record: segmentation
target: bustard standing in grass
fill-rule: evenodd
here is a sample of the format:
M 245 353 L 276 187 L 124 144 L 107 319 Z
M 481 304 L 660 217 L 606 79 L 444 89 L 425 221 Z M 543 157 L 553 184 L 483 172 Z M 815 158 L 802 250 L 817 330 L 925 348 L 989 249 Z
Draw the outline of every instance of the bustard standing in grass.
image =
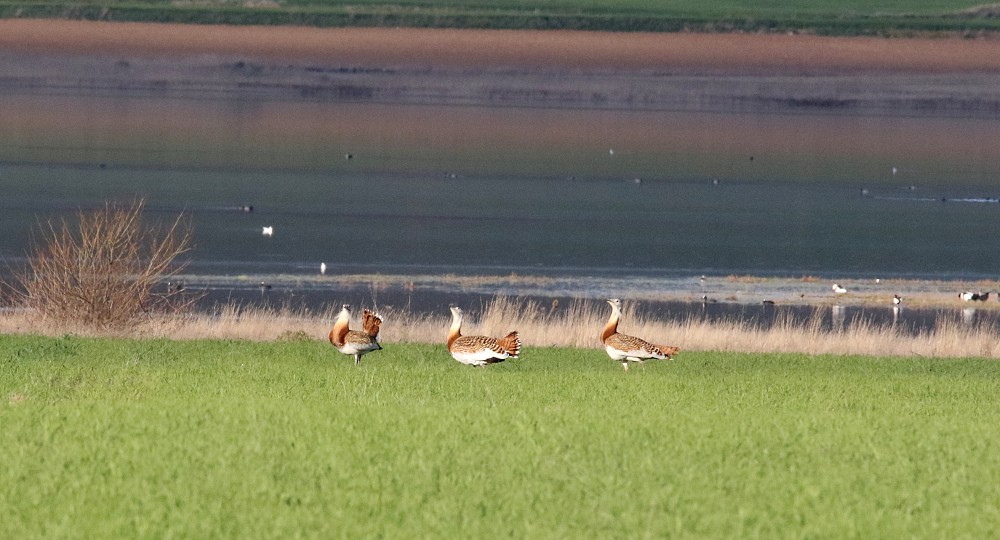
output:
M 458 306 L 450 306 L 453 320 L 448 335 L 447 348 L 454 359 L 466 365 L 483 366 L 494 363 L 502 362 L 508 358 L 518 358 L 521 346 L 521 341 L 517 332 L 513 331 L 502 338 L 496 338 L 485 336 L 461 336 L 461 329 L 463 318 L 463 311 Z
M 622 363 L 624 370 L 628 372 L 628 362 L 643 362 L 649 359 L 669 359 L 680 350 L 679 347 L 654 345 L 634 336 L 619 333 L 617 329 L 621 314 L 621 299 L 610 299 L 606 301 L 612 306 L 612 312 L 600 338 L 605 346 L 607 352 L 611 358 Z
M 380 315 L 367 309 L 363 310 L 363 331 L 349 330 L 351 312 L 349 304 L 344 304 L 329 334 L 329 341 L 339 352 L 354 356 L 356 366 L 361 363 L 361 357 L 370 351 L 382 350 L 377 341 L 377 337 L 382 319 Z

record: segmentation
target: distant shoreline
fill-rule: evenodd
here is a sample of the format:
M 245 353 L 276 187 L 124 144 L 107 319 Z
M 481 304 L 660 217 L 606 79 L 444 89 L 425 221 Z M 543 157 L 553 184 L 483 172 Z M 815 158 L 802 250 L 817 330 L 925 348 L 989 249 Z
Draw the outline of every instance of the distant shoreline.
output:
M 912 39 L 759 34 L 621 33 L 549 31 L 226 26 L 0 19 L 0 90 L 12 95 L 150 96 L 195 99 L 241 99 L 485 106 L 777 113 L 818 112 L 836 114 L 1000 117 L 1000 40 Z
M 539 299 L 600 299 L 616 296 L 654 302 L 703 303 L 759 306 L 764 302 L 787 306 L 827 307 L 832 306 L 873 308 L 893 306 L 893 295 L 901 296 L 906 307 L 925 309 L 976 308 L 1000 312 L 1000 282 L 993 280 L 963 280 L 896 278 L 852 278 L 832 279 L 813 276 L 787 277 L 769 277 L 754 275 L 676 275 L 659 277 L 650 276 L 546 275 L 526 273 L 495 274 L 491 273 L 449 274 L 415 273 L 411 274 L 336 272 L 327 275 L 279 274 L 253 274 L 234 276 L 188 274 L 177 277 L 192 289 L 212 290 L 230 296 L 237 292 L 251 299 L 260 296 L 259 283 L 269 283 L 271 300 L 297 298 L 301 301 L 313 296 L 322 300 L 332 291 L 376 297 L 404 298 L 415 293 L 424 297 L 521 297 Z M 958 295 L 965 291 L 991 293 L 986 301 L 963 301 Z M 848 291 L 840 295 L 831 290 L 834 281 Z
M 622 72 L 755 75 L 776 74 L 799 75 L 878 73 L 932 74 L 989 73 L 1000 71 L 1000 40 L 974 40 L 927 38 L 826 37 L 803 35 L 668 33 L 616 33 L 573 31 L 489 30 L 390 28 L 330 28 L 121 23 L 36 19 L 0 19 L 0 53 L 177 57 L 205 55 L 237 56 L 284 61 L 303 61 L 356 66 L 477 68 L 483 70 L 562 70 L 618 73 Z

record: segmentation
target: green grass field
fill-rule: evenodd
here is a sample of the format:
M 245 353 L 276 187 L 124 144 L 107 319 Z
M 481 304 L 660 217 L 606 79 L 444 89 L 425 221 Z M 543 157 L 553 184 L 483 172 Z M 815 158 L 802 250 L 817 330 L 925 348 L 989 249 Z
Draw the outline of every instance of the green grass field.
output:
M 527 349 L 521 359 L 483 369 L 465 367 L 448 358 L 442 346 L 394 345 L 366 357 L 360 368 L 321 342 L 189 342 L 0 336 L 0 423 L 3 435 L 0 474 L 0 538 L 199 537 L 203 538 L 378 537 L 868 537 L 986 537 L 1000 525 L 1000 363 L 993 361 L 684 353 L 674 362 L 638 366 L 626 374 L 599 350 Z
M 51 17 L 138 21 L 244 24 L 281 24 L 323 26 L 386 26 L 569 29 L 627 31 L 769 31 L 802 30 L 824 34 L 855 35 L 859 34 L 900 35 L 916 32 L 964 32 L 995 31 L 1000 25 L 994 10 L 976 15 L 963 11 L 984 4 L 975 0 L 907 0 L 903 2 L 851 0 L 769 1 L 735 0 L 706 2 L 683 0 L 668 2 L 657 0 L 505 0 L 500 2 L 476 0 L 299 0 L 255 1 L 219 0 L 197 1 L 137 0 L 85 0 L 70 2 L 62 0 L 0 0 L 0 17 Z

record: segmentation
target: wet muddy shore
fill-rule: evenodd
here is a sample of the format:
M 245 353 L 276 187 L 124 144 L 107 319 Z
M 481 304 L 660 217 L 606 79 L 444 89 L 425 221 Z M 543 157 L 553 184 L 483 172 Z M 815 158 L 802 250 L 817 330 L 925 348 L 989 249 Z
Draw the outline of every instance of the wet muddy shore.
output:
M 267 27 L 222 27 L 38 20 L 0 20 L 0 89 L 8 93 L 175 97 L 183 99 L 255 99 L 451 105 L 741 112 L 812 112 L 993 117 L 1000 114 L 1000 40 L 837 38 L 806 36 L 722 34 L 635 34 L 403 29 L 327 29 Z

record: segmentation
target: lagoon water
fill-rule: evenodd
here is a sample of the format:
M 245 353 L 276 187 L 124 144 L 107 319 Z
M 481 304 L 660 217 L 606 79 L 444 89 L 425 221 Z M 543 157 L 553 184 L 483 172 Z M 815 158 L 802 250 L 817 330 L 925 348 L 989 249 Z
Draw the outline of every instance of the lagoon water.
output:
M 818 276 L 827 279 L 882 277 L 958 280 L 994 279 L 1000 264 L 1000 123 L 988 118 L 717 113 L 427 106 L 331 102 L 40 95 L 11 96 L 0 115 L 0 255 L 7 266 L 20 265 L 39 222 L 68 216 L 109 199 L 145 198 L 152 217 L 169 218 L 183 212 L 191 217 L 196 235 L 188 279 L 233 277 L 232 290 L 252 289 L 258 276 L 271 280 L 317 275 L 320 261 L 337 273 L 577 276 L 591 278 L 679 278 L 702 275 Z M 273 237 L 261 235 L 263 226 L 274 226 Z M 581 290 L 568 295 L 587 297 L 594 291 Z

